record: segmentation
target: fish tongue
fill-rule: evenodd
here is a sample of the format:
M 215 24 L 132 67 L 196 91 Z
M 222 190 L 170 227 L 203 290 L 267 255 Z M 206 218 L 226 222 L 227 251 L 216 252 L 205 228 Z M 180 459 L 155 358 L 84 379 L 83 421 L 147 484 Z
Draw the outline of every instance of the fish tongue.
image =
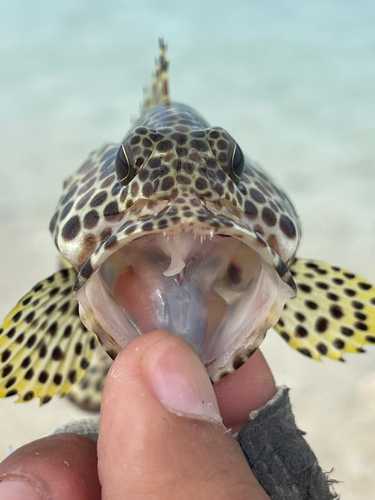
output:
M 178 275 L 178 279 L 180 286 L 184 279 L 185 273 L 181 273 L 185 268 L 185 261 L 180 248 L 176 241 L 172 241 L 169 249 L 171 260 L 169 267 L 163 272 L 164 276 L 173 276 Z

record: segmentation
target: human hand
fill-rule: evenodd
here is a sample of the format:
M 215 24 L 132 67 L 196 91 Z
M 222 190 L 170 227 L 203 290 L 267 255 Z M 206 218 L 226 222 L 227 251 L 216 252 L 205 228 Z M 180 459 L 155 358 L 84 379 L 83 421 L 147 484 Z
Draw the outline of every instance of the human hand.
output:
M 220 413 L 225 427 L 237 430 L 248 423 L 248 414 L 262 406 L 277 393 L 274 380 L 266 362 L 258 350 L 241 368 L 212 387 L 205 370 L 192 348 L 182 339 L 164 331 L 156 331 L 139 337 L 120 352 L 110 369 L 104 390 L 98 443 L 76 434 L 60 434 L 34 441 L 15 451 L 0 466 L 0 498 L 10 500 L 26 499 L 81 500 L 154 499 L 193 499 L 226 498 L 264 500 L 269 498 L 254 477 L 237 442 L 221 423 Z

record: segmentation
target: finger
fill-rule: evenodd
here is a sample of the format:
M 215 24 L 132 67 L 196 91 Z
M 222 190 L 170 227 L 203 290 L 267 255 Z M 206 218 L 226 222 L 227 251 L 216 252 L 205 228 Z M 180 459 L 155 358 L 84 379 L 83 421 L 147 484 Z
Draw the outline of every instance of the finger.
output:
M 256 500 L 264 500 L 268 498 L 253 476 L 238 444 L 221 423 L 215 396 L 205 369 L 193 349 L 183 340 L 164 331 L 158 331 L 143 335 L 120 352 L 113 363 L 104 388 L 98 446 L 98 467 L 104 500 L 151 498 L 155 500 L 188 499 L 226 498 L 230 495 L 236 499 L 249 498 Z
M 102 495 L 97 473 L 97 466 L 96 443 L 89 439 L 73 434 L 59 434 L 32 442 L 16 450 L 0 464 L 0 498 L 6 500 L 90 500 L 99 500 Z
M 264 357 L 258 349 L 247 362 L 243 366 L 214 385 L 214 389 L 224 424 L 235 432 L 248 423 L 250 412 L 258 409 L 265 405 L 276 393 L 276 385 L 271 371 Z

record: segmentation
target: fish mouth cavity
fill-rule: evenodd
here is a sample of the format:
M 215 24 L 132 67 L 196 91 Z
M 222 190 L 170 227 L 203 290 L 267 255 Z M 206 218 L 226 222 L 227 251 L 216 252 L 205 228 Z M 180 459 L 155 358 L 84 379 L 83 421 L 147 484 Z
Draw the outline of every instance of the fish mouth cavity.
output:
M 130 241 L 125 238 L 122 246 L 108 256 L 75 295 L 79 301 L 81 319 L 87 328 L 96 332 L 104 348 L 114 358 L 121 349 L 138 336 L 153 330 L 164 329 L 182 337 L 194 347 L 213 381 L 239 356 L 245 359 L 261 343 L 267 330 L 276 323 L 287 300 L 293 295 L 293 291 L 281 280 L 274 267 L 261 256 L 251 245 L 221 230 L 215 234 L 212 230 L 196 232 L 191 225 L 170 236 L 162 231 L 140 235 Z

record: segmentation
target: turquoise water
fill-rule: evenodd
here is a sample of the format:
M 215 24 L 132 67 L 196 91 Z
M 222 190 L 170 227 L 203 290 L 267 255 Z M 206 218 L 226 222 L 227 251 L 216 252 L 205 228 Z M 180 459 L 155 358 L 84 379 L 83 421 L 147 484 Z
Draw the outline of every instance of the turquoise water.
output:
M 136 2 L 72 0 L 61 2 L 6 0 L 0 1 L 0 172 L 1 286 L 4 291 L 0 307 L 3 317 L 22 293 L 54 269 L 56 253 L 46 227 L 61 192 L 62 181 L 84 161 L 87 153 L 104 142 L 120 140 L 138 110 L 143 85 L 148 85 L 159 34 L 169 42 L 171 89 L 172 98 L 195 107 L 211 124 L 226 127 L 247 154 L 261 163 L 288 192 L 302 218 L 304 234 L 299 255 L 314 257 L 350 268 L 375 282 L 375 29 L 375 3 L 371 1 L 244 1 Z M 286 348 L 281 360 L 278 353 L 284 351 L 283 343 L 268 354 L 280 382 L 287 382 L 295 388 L 295 403 L 302 428 L 308 429 L 316 440 L 314 447 L 328 469 L 335 465 L 338 478 L 348 482 L 341 490 L 346 499 L 370 499 L 375 487 L 373 476 L 375 411 L 367 401 L 374 400 L 375 382 L 374 362 L 375 350 L 358 360 L 351 359 L 347 366 L 336 368 L 333 364 L 311 365 Z M 0 400 L 7 412 L 13 412 L 1 442 L 21 442 L 41 434 L 46 427 L 61 423 L 52 409 L 35 409 L 35 415 L 52 415 L 33 435 L 17 433 L 27 420 L 17 422 L 17 416 L 30 411 Z

